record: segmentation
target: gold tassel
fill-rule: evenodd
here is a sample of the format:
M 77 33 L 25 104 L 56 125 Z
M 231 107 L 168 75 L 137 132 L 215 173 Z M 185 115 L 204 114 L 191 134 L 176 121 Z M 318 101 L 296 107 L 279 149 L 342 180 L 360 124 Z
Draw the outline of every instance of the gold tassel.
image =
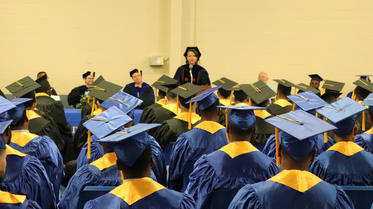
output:
M 225 109 L 225 123 L 227 129 L 228 127 L 228 111 L 229 110 Z M 226 136 L 228 144 L 230 141 L 228 136 L 228 132 L 226 132 Z
M 292 111 L 295 111 L 296 104 L 294 103 L 293 102 Z
M 328 141 L 328 137 L 327 132 L 324 132 L 324 143 L 327 143 Z M 327 120 L 328 119 L 324 117 L 323 119 L 326 123 Z
M 366 130 L 365 123 L 365 111 L 363 111 L 362 114 L 362 131 L 365 131 Z
M 276 148 L 276 164 L 279 168 L 280 165 L 280 161 L 279 150 L 279 129 L 277 128 L 275 128 L 275 132 Z
M 176 104 L 176 108 L 177 108 L 176 112 L 179 112 L 179 96 L 177 95 L 176 101 L 177 99 Z
M 124 180 L 124 176 L 123 171 L 120 171 L 121 177 L 122 182 L 124 182 L 125 178 Z
M 315 117 L 318 117 L 318 112 L 316 112 L 315 115 Z
M 232 90 L 230 96 L 229 104 L 231 107 L 233 100 L 233 98 L 234 90 Z
M 192 113 L 192 103 L 189 103 L 189 107 L 188 122 L 188 130 L 192 129 L 191 128 Z
M 88 135 L 87 148 L 87 159 L 90 159 L 91 157 L 91 133 L 92 132 L 88 131 Z M 93 100 L 91 112 L 91 116 L 93 117 L 93 114 L 95 110 L 96 99 L 94 97 Z
M 252 101 L 250 96 L 249 99 L 249 106 L 252 106 Z

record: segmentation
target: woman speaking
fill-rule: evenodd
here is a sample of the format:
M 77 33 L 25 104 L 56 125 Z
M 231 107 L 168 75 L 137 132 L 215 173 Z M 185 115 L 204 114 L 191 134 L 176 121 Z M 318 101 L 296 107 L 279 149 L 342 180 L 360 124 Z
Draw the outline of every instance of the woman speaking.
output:
M 207 88 L 211 85 L 208 73 L 202 66 L 198 65 L 198 62 L 200 58 L 201 54 L 198 48 L 199 47 L 187 47 L 186 52 L 185 50 L 184 56 L 186 59 L 186 64 L 179 67 L 176 72 L 174 76 L 174 79 L 178 80 L 180 85 L 185 84 L 183 83 L 191 82 L 194 84 L 202 86 Z

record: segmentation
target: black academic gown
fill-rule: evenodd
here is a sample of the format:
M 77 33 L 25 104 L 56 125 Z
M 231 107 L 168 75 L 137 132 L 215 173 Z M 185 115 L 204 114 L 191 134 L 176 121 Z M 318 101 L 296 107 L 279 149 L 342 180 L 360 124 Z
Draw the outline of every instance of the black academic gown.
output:
M 27 117 L 29 121 L 29 125 L 28 127 L 30 132 L 40 136 L 49 136 L 56 144 L 61 153 L 64 153 L 65 144 L 65 140 L 60 133 L 58 128 L 53 119 L 48 117 L 48 115 L 43 112 L 39 110 L 26 110 Z M 64 155 L 64 159 L 65 161 L 65 157 Z
M 158 128 L 155 132 L 153 137 L 155 138 L 160 145 L 163 150 L 165 150 L 166 146 L 170 143 L 171 143 L 175 142 L 180 135 L 185 132 L 188 131 L 188 112 L 183 112 L 173 118 L 170 119 L 163 122 L 162 126 Z M 200 119 L 200 118 L 197 114 L 193 113 L 192 114 L 192 125 L 196 124 Z
M 36 106 L 40 111 L 44 112 L 47 117 L 51 118 L 51 121 L 54 121 L 62 137 L 65 144 L 70 144 L 72 141 L 72 130 L 70 125 L 67 121 L 62 103 L 60 101 L 56 101 L 52 98 L 46 94 L 42 93 L 37 93 L 36 95 L 37 99 Z M 66 150 L 63 151 L 64 158 L 67 158 L 66 154 Z
M 208 73 L 203 67 L 197 64 L 198 65 L 194 65 L 192 69 L 193 75 L 193 79 L 192 83 L 198 85 L 211 85 L 211 84 Z M 190 69 L 189 68 L 189 64 L 185 64 L 185 65 L 180 66 L 177 70 L 174 76 L 174 79 L 178 80 L 180 85 L 191 81 L 190 72 L 189 74 Z
M 75 108 L 78 103 L 79 105 L 81 97 L 84 95 L 88 88 L 84 85 L 81 86 L 79 86 L 71 90 L 71 91 L 68 95 L 68 104 L 74 107 Z
M 153 108 L 146 113 L 146 116 L 142 117 L 142 121 L 140 118 L 140 123 L 162 123 L 174 117 L 175 117 L 177 112 L 173 111 L 171 106 L 176 106 L 176 104 L 172 105 L 169 105 L 157 106 Z M 154 137 L 154 135 L 156 131 L 158 128 L 154 128 L 154 129 L 148 131 L 149 134 Z

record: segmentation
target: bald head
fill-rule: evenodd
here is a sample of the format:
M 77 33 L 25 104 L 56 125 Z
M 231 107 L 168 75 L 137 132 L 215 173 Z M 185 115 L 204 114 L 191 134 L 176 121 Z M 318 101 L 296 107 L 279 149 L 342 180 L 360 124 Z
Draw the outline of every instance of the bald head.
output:
M 267 83 L 269 78 L 268 79 L 268 74 L 264 72 L 260 72 L 258 75 L 258 80 L 263 81 L 261 82 Z

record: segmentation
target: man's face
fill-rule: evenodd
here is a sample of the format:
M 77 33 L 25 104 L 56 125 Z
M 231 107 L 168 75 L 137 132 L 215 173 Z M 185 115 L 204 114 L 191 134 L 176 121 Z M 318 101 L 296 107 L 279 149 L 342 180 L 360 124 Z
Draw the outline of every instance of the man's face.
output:
M 133 74 L 132 73 L 132 78 L 135 83 L 137 84 L 141 84 L 142 82 L 142 77 L 141 73 L 137 72 Z
M 316 80 L 312 79 L 311 78 L 310 85 L 312 87 L 318 89 L 320 85 L 320 82 Z
M 1 150 L 0 159 L 0 182 L 2 182 L 4 180 L 5 176 L 7 163 L 6 161 L 6 157 L 7 155 L 5 150 Z
M 265 73 L 260 73 L 258 77 L 258 80 L 263 81 L 261 82 L 267 83 L 268 81 L 268 75 Z
M 86 85 L 93 85 L 94 80 L 94 76 L 90 75 L 88 75 L 84 80 Z

